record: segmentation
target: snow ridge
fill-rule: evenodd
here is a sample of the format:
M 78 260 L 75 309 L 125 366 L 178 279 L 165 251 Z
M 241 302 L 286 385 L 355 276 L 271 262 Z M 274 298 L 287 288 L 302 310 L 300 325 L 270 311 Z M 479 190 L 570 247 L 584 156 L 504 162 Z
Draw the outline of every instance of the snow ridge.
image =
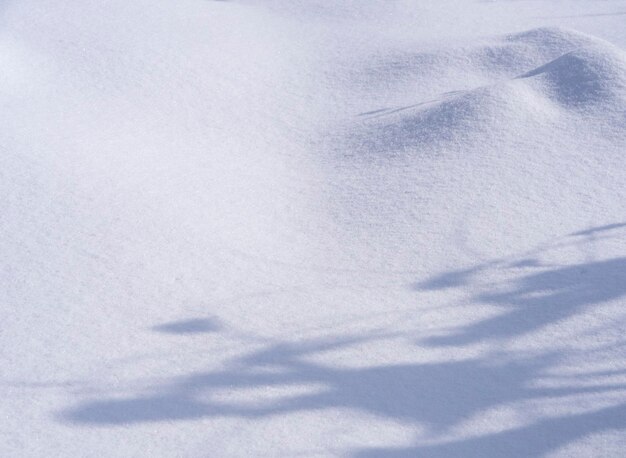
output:
M 626 108 L 626 56 L 624 52 L 603 40 L 560 28 L 541 28 L 506 37 L 504 42 L 470 51 L 471 62 L 482 71 L 492 69 L 492 78 L 496 80 L 503 71 L 513 72 L 520 62 L 533 62 L 544 58 L 544 63 L 517 76 L 472 89 L 441 94 L 433 99 L 397 109 L 385 110 L 375 113 L 364 121 L 356 138 L 357 147 L 363 151 L 394 152 L 445 146 L 450 143 L 482 143 L 522 134 L 533 129 L 542 129 L 547 125 L 564 131 L 572 123 L 601 112 L 618 126 L 623 125 Z

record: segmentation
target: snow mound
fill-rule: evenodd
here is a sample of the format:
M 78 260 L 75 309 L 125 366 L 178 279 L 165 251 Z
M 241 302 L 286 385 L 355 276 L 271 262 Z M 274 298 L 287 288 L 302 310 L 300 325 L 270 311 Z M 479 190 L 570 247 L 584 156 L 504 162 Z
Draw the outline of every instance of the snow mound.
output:
M 543 50 L 543 52 L 559 52 L 566 48 L 573 48 L 583 46 L 598 40 L 597 38 L 572 30 L 561 27 L 541 27 L 522 32 L 507 35 L 503 40 L 507 43 L 522 43 L 528 45 L 532 45 Z
M 603 109 L 609 108 L 622 109 L 626 106 L 626 56 L 622 51 L 606 43 L 595 43 L 594 45 L 576 49 L 563 55 L 552 61 L 520 76 L 519 79 L 530 79 L 529 83 L 539 91 L 543 92 L 550 100 L 566 107 L 581 108 L 590 105 L 602 105 Z
M 357 149 L 366 152 L 394 152 L 438 146 L 448 148 L 451 144 L 463 142 L 465 146 L 472 143 L 499 142 L 535 132 L 561 130 L 570 125 L 593 117 L 605 125 L 623 126 L 626 109 L 626 57 L 623 51 L 604 41 L 563 29 L 543 28 L 509 36 L 505 40 L 506 44 L 500 43 L 492 47 L 482 46 L 468 54 L 476 66 L 485 66 L 486 56 L 490 56 L 495 82 L 472 89 L 445 93 L 431 100 L 403 107 L 378 112 L 366 119 L 357 131 Z M 535 68 L 503 81 L 496 81 L 505 63 L 515 68 L 521 62 L 536 61 L 538 55 L 553 57 Z

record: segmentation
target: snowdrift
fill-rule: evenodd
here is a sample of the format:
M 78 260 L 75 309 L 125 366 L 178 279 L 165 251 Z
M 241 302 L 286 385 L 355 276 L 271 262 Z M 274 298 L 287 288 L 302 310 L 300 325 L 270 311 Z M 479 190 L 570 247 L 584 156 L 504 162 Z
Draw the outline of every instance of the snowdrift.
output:
M 618 2 L 493 1 L 163 0 L 8 0 L 0 5 L 0 248 L 2 263 L 0 278 L 0 457 L 100 456 L 115 457 L 246 457 L 250 456 L 435 457 L 622 456 L 626 446 L 626 185 L 626 31 Z
M 358 133 L 352 139 L 356 148 L 363 152 L 393 152 L 439 148 L 449 148 L 455 144 L 481 144 L 535 137 L 536 132 L 559 130 L 565 132 L 574 125 L 583 125 L 601 113 L 605 131 L 623 128 L 626 117 L 626 53 L 609 43 L 586 35 L 558 28 L 543 28 L 505 37 L 500 43 L 471 50 L 463 49 L 463 54 L 474 71 L 489 74 L 494 83 L 472 89 L 443 94 L 430 100 L 403 107 L 376 111 L 355 129 Z M 457 52 L 443 54 L 433 61 L 434 66 L 457 65 L 460 59 Z M 537 62 L 541 64 L 512 78 L 500 80 L 501 75 L 512 74 L 522 66 Z

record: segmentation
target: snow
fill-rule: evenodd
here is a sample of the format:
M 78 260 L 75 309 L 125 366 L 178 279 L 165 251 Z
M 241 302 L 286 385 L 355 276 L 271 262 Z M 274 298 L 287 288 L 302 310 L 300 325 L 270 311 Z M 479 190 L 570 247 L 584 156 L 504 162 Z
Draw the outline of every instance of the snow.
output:
M 0 230 L 2 323 L 0 327 L 0 456 L 140 456 L 553 457 L 622 456 L 626 446 L 626 64 L 626 0 L 482 1 L 164 0 L 8 0 L 0 8 Z

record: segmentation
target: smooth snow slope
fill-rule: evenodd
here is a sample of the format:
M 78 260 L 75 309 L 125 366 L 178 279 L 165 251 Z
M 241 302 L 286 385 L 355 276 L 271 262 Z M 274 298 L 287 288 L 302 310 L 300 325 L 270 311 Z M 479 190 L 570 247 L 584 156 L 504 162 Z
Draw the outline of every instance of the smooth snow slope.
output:
M 0 191 L 2 323 L 0 327 L 0 456 L 222 457 L 259 456 L 436 457 L 623 456 L 626 438 L 626 1 L 556 0 L 514 1 L 132 0 L 8 0 L 0 8 Z

